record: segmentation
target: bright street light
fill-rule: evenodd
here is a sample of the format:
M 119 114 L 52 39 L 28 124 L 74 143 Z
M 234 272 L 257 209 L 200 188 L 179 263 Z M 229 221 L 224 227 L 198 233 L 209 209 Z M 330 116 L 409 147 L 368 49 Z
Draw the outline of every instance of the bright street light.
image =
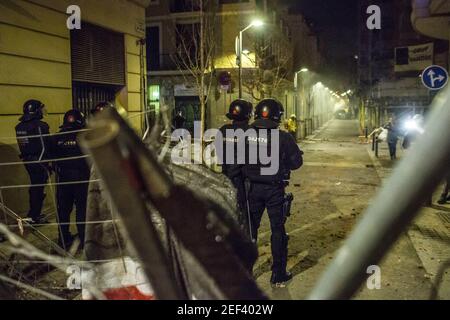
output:
M 302 69 L 296 72 L 295 71 L 294 83 L 296 99 L 295 100 L 295 115 L 298 116 L 298 98 L 299 76 L 300 73 L 307 73 L 309 70 L 305 67 L 302 68 Z M 305 83 L 303 78 L 301 78 L 302 82 L 302 95 L 304 95 L 305 89 Z
M 237 62 L 239 69 L 239 98 L 242 98 L 242 54 L 248 54 L 244 52 L 243 51 L 243 33 L 249 29 L 253 27 L 260 27 L 264 25 L 263 21 L 259 19 L 255 19 L 252 23 L 242 30 L 239 33 L 238 37 L 236 38 L 237 56 Z
M 251 26 L 258 27 L 260 27 L 264 25 L 264 22 L 261 20 L 258 19 L 254 20 L 251 24 Z

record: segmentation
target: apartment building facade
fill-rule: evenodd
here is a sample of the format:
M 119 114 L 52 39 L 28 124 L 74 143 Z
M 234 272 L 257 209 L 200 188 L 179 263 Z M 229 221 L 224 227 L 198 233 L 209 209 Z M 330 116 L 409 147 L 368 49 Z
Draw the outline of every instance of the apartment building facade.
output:
M 141 128 L 141 112 L 143 108 L 142 82 L 146 74 L 141 67 L 145 60 L 145 48 L 140 40 L 145 37 L 145 8 L 150 0 L 16 0 L 0 2 L 0 163 L 20 162 L 14 129 L 22 112 L 23 103 L 31 98 L 41 100 L 46 106 L 47 115 L 44 120 L 49 123 L 51 132 L 56 132 L 61 124 L 65 112 L 72 108 L 78 108 L 86 113 L 100 100 L 111 100 L 125 114 L 129 115 L 130 120 L 137 129 Z M 0 186 L 27 184 L 28 178 L 23 165 L 1 166 Z M 25 210 L 27 193 L 25 189 L 3 191 L 2 198 L 15 210 L 19 212 Z M 81 30 L 70 30 L 67 25 L 67 21 L 71 14 L 67 12 L 70 5 L 76 5 L 80 8 L 81 18 Z
M 215 45 L 212 84 L 209 93 L 206 114 L 206 127 L 218 127 L 228 121 L 225 117 L 229 103 L 238 97 L 238 67 L 236 61 L 236 36 L 256 19 L 264 19 L 264 25 L 260 28 L 250 28 L 243 35 L 243 97 L 255 103 L 264 96 L 274 96 L 284 103 L 288 113 L 294 112 L 295 96 L 293 91 L 294 63 L 294 42 L 298 39 L 278 1 L 254 0 L 243 1 L 223 0 L 217 1 L 214 38 Z M 162 104 L 169 106 L 174 114 L 180 110 L 187 121 L 187 127 L 192 129 L 193 122 L 200 119 L 199 101 L 198 94 L 190 74 L 176 63 L 174 57 L 177 53 L 177 40 L 181 26 L 198 23 L 198 8 L 193 7 L 198 1 L 158 1 L 147 8 L 146 20 L 147 30 L 147 57 L 149 92 L 149 104 L 156 114 Z M 276 86 L 272 80 L 268 86 L 264 80 L 274 76 L 264 71 L 267 64 L 275 65 Z M 231 75 L 231 87 L 221 85 L 220 78 L 228 71 Z
M 391 114 L 401 115 L 408 113 L 426 113 L 435 93 L 429 91 L 423 86 L 420 76 L 423 70 L 429 65 L 436 64 L 447 68 L 449 47 L 448 41 L 436 39 L 427 36 L 416 31 L 411 20 L 411 14 L 414 18 L 413 2 L 409 0 L 392 1 L 384 0 L 373 1 L 361 0 L 360 5 L 359 40 L 359 55 L 358 82 L 362 99 L 362 107 L 367 115 L 366 124 L 370 127 L 376 127 L 384 123 Z M 366 25 L 367 14 L 365 12 L 368 6 L 374 4 L 379 5 L 382 13 L 381 30 L 369 30 Z

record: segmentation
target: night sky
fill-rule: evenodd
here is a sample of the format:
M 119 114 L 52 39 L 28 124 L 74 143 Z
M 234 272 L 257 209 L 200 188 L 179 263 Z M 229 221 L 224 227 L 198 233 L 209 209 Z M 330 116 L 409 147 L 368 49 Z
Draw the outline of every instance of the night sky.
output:
M 314 31 L 318 34 L 322 49 L 322 53 L 325 57 L 325 64 L 323 68 L 320 72 L 333 80 L 331 86 L 348 86 L 348 83 L 354 75 L 355 62 L 354 57 L 357 53 L 358 0 L 284 0 L 285 4 L 290 6 L 292 11 L 298 13 L 302 13 L 308 21 L 312 22 Z

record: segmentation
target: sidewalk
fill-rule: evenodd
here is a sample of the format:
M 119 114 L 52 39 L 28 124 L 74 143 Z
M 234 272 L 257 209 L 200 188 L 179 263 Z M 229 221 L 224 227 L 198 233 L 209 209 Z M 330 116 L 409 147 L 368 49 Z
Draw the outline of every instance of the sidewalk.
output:
M 450 261 L 450 204 L 442 205 L 436 204 L 445 185 L 441 184 L 435 191 L 432 197 L 432 206 L 422 208 L 419 214 L 408 229 L 407 234 L 413 245 L 416 252 L 424 267 L 427 277 L 434 283 L 436 282 L 438 273 L 444 269 L 446 263 Z M 387 178 L 395 168 L 395 166 L 401 158 L 408 155 L 401 147 L 398 150 L 398 160 L 391 161 L 389 157 L 389 152 L 385 143 L 379 145 L 379 158 L 376 158 L 370 147 L 367 149 L 370 156 L 381 179 Z M 439 287 L 439 298 L 444 299 L 450 299 L 450 268 L 443 273 L 441 285 Z

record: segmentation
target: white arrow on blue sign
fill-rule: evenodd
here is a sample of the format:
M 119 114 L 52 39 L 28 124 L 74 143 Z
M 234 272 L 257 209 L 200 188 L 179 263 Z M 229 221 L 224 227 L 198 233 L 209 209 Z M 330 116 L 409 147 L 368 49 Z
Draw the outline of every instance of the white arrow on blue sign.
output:
M 433 65 L 426 68 L 421 75 L 424 86 L 431 90 L 439 90 L 443 88 L 447 84 L 449 77 L 449 75 L 446 69 L 440 66 L 434 65 Z

